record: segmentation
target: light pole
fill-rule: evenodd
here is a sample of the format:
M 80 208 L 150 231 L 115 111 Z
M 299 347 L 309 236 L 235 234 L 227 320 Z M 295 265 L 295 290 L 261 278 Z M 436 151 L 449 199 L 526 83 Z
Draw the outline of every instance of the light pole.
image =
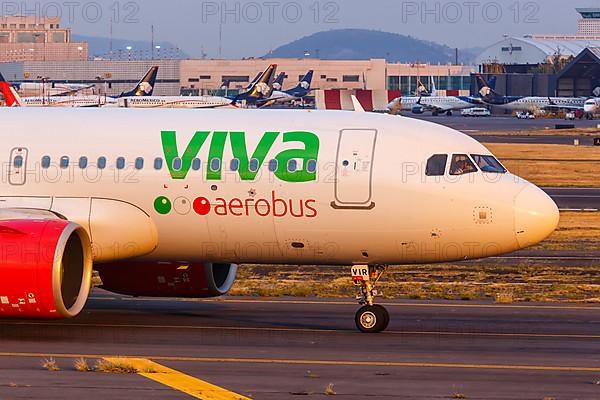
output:
M 82 62 L 83 60 L 82 54 L 83 48 L 82 46 L 78 46 L 77 49 L 79 52 L 79 58 Z
M 46 104 L 45 100 L 45 93 L 46 83 L 49 78 L 44 76 L 39 76 L 36 78 L 40 80 L 42 84 L 42 89 L 41 87 L 42 93 L 42 105 L 44 105 Z
M 160 56 L 160 51 L 161 47 L 160 45 L 156 45 L 155 48 L 157 51 L 157 57 L 158 59 L 162 58 Z
M 98 83 L 97 85 L 98 89 L 98 106 L 100 107 L 102 103 L 101 99 L 102 91 L 102 76 L 97 76 L 95 77 Z M 106 96 L 106 93 L 105 94 Z
M 128 52 L 128 61 L 131 61 L 131 56 L 132 46 L 127 46 L 126 48 Z

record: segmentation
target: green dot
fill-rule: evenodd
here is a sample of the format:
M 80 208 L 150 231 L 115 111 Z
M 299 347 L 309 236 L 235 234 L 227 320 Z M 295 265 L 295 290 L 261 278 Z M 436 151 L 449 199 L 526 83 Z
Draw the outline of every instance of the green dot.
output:
M 172 207 L 171 201 L 167 198 L 163 196 L 156 198 L 154 202 L 154 207 L 157 212 L 164 215 L 169 213 L 171 211 Z

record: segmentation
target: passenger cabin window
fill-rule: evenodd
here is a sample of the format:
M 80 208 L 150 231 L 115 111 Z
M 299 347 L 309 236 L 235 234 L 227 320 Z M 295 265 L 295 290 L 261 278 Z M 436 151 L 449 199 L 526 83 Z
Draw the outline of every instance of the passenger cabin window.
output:
M 144 159 L 140 157 L 141 158 L 136 158 L 135 163 L 135 168 L 136 170 L 140 170 L 143 169 L 144 165 Z
M 63 169 L 65 169 L 69 167 L 69 157 L 67 156 L 62 156 L 60 160 L 60 167 Z
M 105 169 L 107 161 L 105 157 L 99 157 L 98 160 L 97 165 L 98 169 Z
M 269 161 L 268 168 L 270 172 L 276 172 L 278 168 L 278 161 L 275 159 L 273 159 Z
M 201 169 L 201 160 L 199 158 L 195 158 L 192 163 L 192 170 L 197 171 Z
M 252 172 L 257 172 L 259 169 L 259 160 L 255 158 L 252 158 L 249 163 L 249 170 Z
M 472 155 L 471 156 L 481 171 L 491 173 L 498 173 L 503 174 L 507 172 L 507 171 L 500 163 L 496 158 L 490 155 Z
M 235 172 L 239 170 L 239 160 L 237 159 L 232 159 L 230 163 L 230 171 Z
M 51 159 L 49 156 L 44 156 L 41 161 L 41 164 L 42 168 L 47 169 L 50 167 Z
M 163 159 L 161 158 L 155 158 L 154 163 L 154 169 L 157 170 L 161 170 L 163 166 Z
M 450 169 L 450 175 L 454 175 L 454 176 L 472 173 L 477 172 L 477 168 L 466 154 L 456 154 L 452 156 L 452 161 Z
M 447 162 L 449 156 L 445 154 L 437 154 L 439 155 L 434 155 L 427 161 L 426 170 L 426 176 L 444 176 Z
M 315 173 L 317 169 L 317 161 L 315 160 L 309 160 L 307 164 L 307 172 L 311 173 Z
M 82 156 L 81 158 L 80 156 L 79 162 L 78 164 L 80 169 L 83 169 L 87 168 L 88 162 L 88 158 L 84 156 Z
M 118 157 L 116 161 L 116 165 L 117 169 L 121 170 L 125 168 L 125 158 L 123 157 Z
M 174 160 L 173 158 L 172 166 L 173 170 L 178 171 L 180 171 L 182 168 L 182 159 L 180 158 L 175 158 Z
M 211 161 L 211 166 L 210 164 L 211 171 L 216 172 L 220 170 L 221 168 L 221 160 L 217 158 L 213 158 Z
M 292 159 L 288 161 L 288 167 L 287 165 L 288 172 L 295 172 L 297 169 L 297 161 L 294 159 Z

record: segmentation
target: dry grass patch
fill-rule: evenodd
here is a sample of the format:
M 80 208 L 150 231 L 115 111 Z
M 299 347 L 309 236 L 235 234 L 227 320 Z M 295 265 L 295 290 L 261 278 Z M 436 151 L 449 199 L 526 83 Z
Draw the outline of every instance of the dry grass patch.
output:
M 326 386 L 325 391 L 325 395 L 330 396 L 336 395 L 336 393 L 334 389 L 334 384 L 332 383 L 330 383 Z
M 557 230 L 545 241 L 534 247 L 534 249 L 553 250 L 566 250 L 579 251 L 600 250 L 600 213 L 596 212 L 587 213 L 573 212 L 562 212 Z
M 79 358 L 74 361 L 74 367 L 76 371 L 83 372 L 91 372 L 94 370 L 89 364 L 85 358 Z
M 309 370 L 308 370 L 305 376 L 305 378 L 314 379 L 319 379 L 320 377 L 319 375 L 314 373 Z
M 513 136 L 517 135 L 542 136 L 554 135 L 569 136 L 596 136 L 599 132 L 598 128 L 594 127 L 590 127 L 588 128 L 562 129 L 558 130 L 549 128 L 550 129 L 523 130 L 511 131 L 487 131 L 477 132 L 478 137 L 479 136 L 491 135 L 496 136 Z
M 94 367 L 95 371 L 106 373 L 121 374 L 135 374 L 141 372 L 138 368 L 124 360 L 112 361 L 102 359 L 97 361 Z
M 42 367 L 47 370 L 50 371 L 54 372 L 59 371 L 61 370 L 57 363 L 55 359 L 53 357 L 42 360 Z
M 484 145 L 496 155 L 501 158 L 514 158 L 530 160 L 557 159 L 566 161 L 575 159 L 579 160 L 600 161 L 600 152 L 598 148 L 593 146 L 579 146 L 551 144 L 524 144 L 502 143 L 488 143 Z
M 487 143 L 486 145 L 503 163 L 511 172 L 540 186 L 558 186 L 591 187 L 598 186 L 598 176 L 600 176 L 600 150 L 596 147 L 563 145 Z M 572 160 L 586 160 L 584 161 L 574 161 Z

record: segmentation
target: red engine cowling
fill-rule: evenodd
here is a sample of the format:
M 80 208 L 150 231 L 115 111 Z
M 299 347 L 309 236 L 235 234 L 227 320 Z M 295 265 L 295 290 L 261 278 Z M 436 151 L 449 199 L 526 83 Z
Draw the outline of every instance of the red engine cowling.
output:
M 89 294 L 92 269 L 92 256 L 89 236 L 81 226 L 64 220 L 56 219 L 18 219 L 0 221 L 0 317 L 13 318 L 28 318 L 51 319 L 74 317 L 83 309 Z
M 155 263 L 133 262 L 120 264 L 115 263 L 98 265 L 94 267 L 99 273 L 102 284 L 102 288 L 108 291 L 125 295 L 155 297 L 204 298 L 216 297 L 226 294 L 234 283 L 237 271 L 237 264 L 189 263 Z

